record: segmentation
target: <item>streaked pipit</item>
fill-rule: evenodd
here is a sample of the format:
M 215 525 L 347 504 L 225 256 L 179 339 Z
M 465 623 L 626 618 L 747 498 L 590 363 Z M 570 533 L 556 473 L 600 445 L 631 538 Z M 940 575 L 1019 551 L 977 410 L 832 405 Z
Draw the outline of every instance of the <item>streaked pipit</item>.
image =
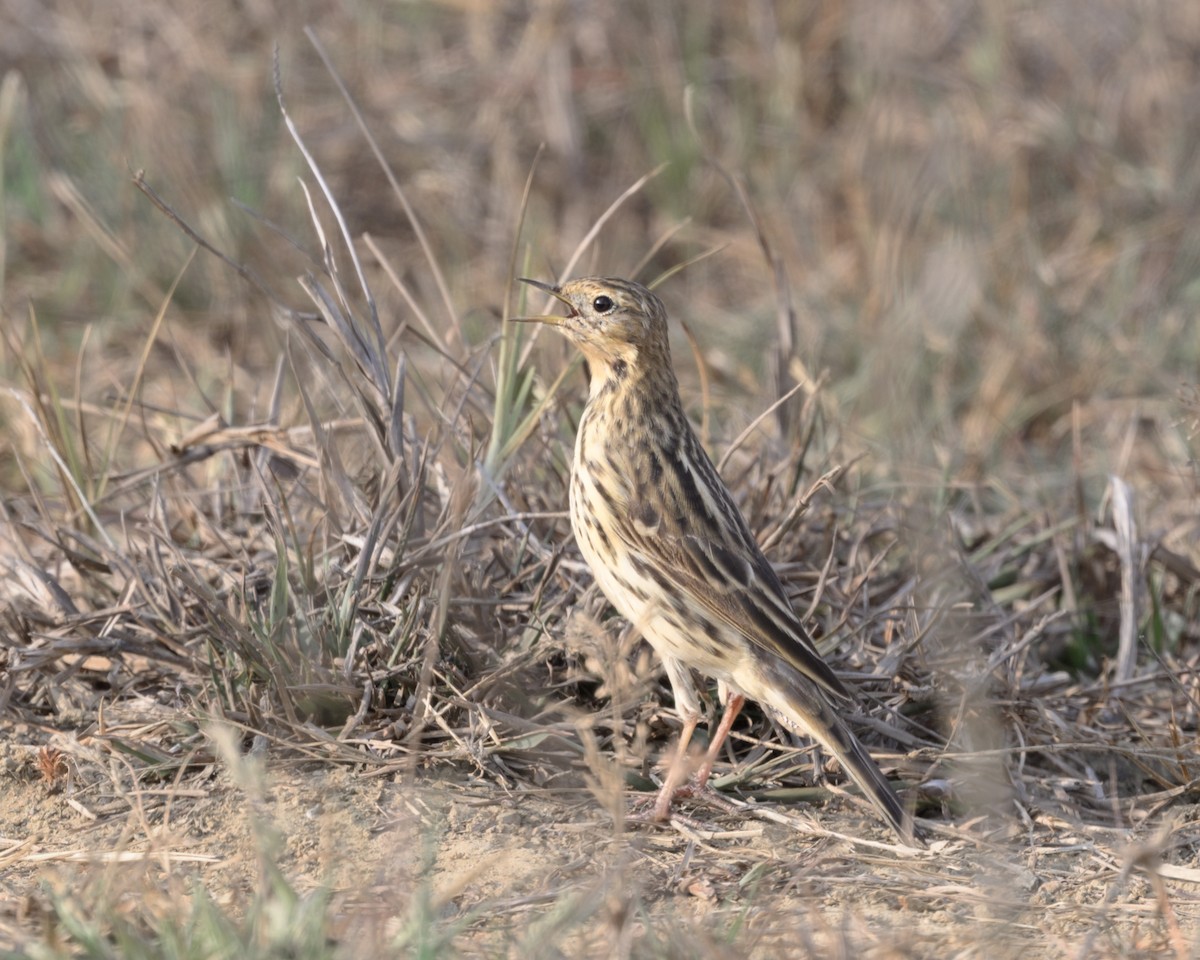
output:
M 639 630 L 663 660 L 684 725 L 677 751 L 653 808 L 655 819 L 665 819 L 686 775 L 686 750 L 701 713 L 692 670 L 716 679 L 726 697 L 725 711 L 696 775 L 696 790 L 704 790 L 721 746 L 747 696 L 765 706 L 790 728 L 819 740 L 841 763 L 904 841 L 914 841 L 913 823 L 883 774 L 837 711 L 853 700 L 843 684 L 822 659 L 792 607 L 782 586 L 685 416 L 670 358 L 665 307 L 655 295 L 639 284 L 621 279 L 585 278 L 556 287 L 525 279 L 567 305 L 568 314 L 520 318 L 553 325 L 576 343 L 590 364 L 590 396 L 578 429 L 570 490 L 570 516 L 575 537 L 599 585 L 615 608 Z

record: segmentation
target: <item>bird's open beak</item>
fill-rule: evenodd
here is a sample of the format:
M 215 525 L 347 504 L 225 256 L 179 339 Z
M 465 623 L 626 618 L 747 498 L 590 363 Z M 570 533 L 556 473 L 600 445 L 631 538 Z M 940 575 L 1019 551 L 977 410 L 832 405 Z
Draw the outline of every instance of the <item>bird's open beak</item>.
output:
M 543 291 L 567 305 L 574 314 L 574 309 L 568 298 L 561 293 L 559 288 L 536 280 L 525 278 L 518 278 L 521 282 L 529 284 Z M 539 315 L 526 317 L 516 317 L 510 318 L 515 322 L 538 322 L 560 327 L 567 318 L 561 315 Z

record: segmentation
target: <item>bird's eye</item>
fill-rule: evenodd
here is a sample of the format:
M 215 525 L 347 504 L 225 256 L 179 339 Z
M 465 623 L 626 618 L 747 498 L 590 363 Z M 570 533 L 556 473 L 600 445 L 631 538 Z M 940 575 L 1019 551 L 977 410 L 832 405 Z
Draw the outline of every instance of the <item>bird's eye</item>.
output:
M 614 301 L 609 297 L 605 295 L 600 295 L 595 298 L 592 303 L 593 309 L 598 313 L 602 314 L 610 312 L 614 306 Z

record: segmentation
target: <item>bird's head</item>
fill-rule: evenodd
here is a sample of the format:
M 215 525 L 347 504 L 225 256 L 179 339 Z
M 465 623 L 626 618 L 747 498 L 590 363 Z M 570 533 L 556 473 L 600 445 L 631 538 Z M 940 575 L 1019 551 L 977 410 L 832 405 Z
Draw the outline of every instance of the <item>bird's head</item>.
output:
M 526 322 L 541 322 L 555 327 L 575 342 L 593 366 L 623 372 L 653 365 L 670 365 L 666 312 L 661 300 L 645 287 L 635 282 L 613 278 L 584 278 L 571 280 L 558 287 L 522 277 L 523 281 L 544 291 L 563 303 L 568 309 L 568 313 L 514 318 Z

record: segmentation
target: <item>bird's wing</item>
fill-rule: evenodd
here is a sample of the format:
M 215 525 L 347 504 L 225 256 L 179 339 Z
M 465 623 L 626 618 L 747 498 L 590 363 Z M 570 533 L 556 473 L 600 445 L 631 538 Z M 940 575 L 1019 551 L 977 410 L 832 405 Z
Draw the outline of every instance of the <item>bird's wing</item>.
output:
M 616 517 L 616 533 L 634 555 L 633 562 L 647 564 L 706 613 L 741 633 L 750 643 L 764 653 L 778 656 L 838 699 L 849 699 L 848 691 L 819 654 L 792 607 L 777 574 L 757 544 L 704 451 L 695 443 L 690 455 L 665 457 L 662 480 L 652 501 L 631 490 L 627 510 Z

